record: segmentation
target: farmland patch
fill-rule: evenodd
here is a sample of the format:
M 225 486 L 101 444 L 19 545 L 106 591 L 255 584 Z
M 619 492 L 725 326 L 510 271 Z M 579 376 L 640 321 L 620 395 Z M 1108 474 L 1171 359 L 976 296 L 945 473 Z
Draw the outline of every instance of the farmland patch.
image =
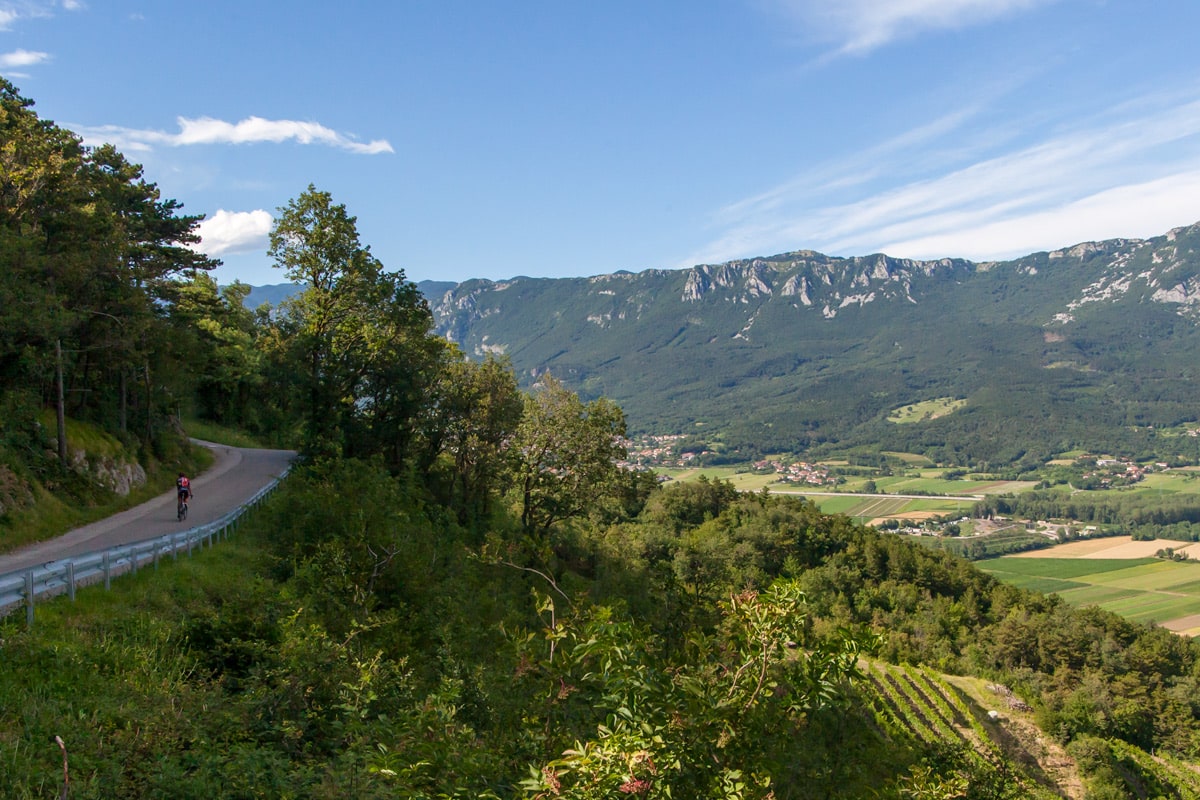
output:
M 900 407 L 892 411 L 887 418 L 889 422 L 900 424 L 908 424 L 937 419 L 948 415 L 967 404 L 967 399 L 957 399 L 950 397 L 942 397 Z
M 1173 631 L 1187 635 L 1196 635 L 1200 616 L 1200 563 L 1147 559 L 1096 558 L 1090 555 L 1064 559 L 1040 557 L 1034 558 L 1011 556 L 978 563 L 980 568 L 1013 585 L 1038 591 L 1055 593 L 1072 605 L 1082 606 L 1095 605 L 1138 622 L 1156 622 Z

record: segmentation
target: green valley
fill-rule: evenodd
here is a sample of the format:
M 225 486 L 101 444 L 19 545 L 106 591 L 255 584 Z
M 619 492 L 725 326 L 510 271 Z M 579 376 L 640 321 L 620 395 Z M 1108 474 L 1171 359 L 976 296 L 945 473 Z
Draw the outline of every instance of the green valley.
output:
M 562 281 L 471 282 L 445 288 L 437 304 L 361 240 L 356 216 L 330 193 L 309 184 L 272 217 L 268 254 L 295 288 L 273 308 L 247 309 L 248 285 L 217 286 L 195 245 L 197 224 L 110 145 L 95 148 L 34 112 L 32 102 L 0 79 L 0 550 L 14 549 L 128 505 L 173 469 L 200 469 L 189 434 L 298 449 L 300 460 L 230 541 L 41 603 L 35 617 L 0 617 L 0 787 L 5 797 L 92 800 L 295 798 L 718 798 L 722 800 L 1029 800 L 1200 797 L 1200 640 L 1148 623 L 1194 615 L 1200 575 L 1174 551 L 1152 561 L 997 559 L 977 564 L 965 559 L 1059 539 L 1090 546 L 1125 527 L 1133 540 L 1198 533 L 1194 383 L 1194 308 L 1156 295 L 1149 282 L 1193 275 L 1195 227 L 1147 242 L 1117 241 L 981 266 L 964 260 L 835 259 L 807 251 L 729 264 Z

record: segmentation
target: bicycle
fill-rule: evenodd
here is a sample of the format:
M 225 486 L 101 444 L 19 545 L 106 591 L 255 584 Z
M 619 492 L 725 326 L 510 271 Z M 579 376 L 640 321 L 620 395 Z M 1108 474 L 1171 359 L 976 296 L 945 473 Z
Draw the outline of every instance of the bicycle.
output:
M 182 521 L 187 518 L 188 510 L 188 495 L 184 493 L 180 493 L 178 496 L 177 507 L 177 521 Z

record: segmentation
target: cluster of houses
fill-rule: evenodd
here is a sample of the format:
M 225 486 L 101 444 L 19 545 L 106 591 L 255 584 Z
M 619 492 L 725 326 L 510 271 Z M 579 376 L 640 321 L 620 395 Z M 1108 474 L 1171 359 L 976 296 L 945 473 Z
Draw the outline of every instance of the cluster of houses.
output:
M 756 472 L 772 472 L 778 474 L 780 482 L 795 484 L 820 486 L 835 485 L 837 478 L 831 476 L 828 468 L 824 465 L 805 462 L 787 462 L 775 460 L 763 460 L 754 462 L 753 467 Z
M 667 435 L 648 435 L 627 443 L 628 458 L 624 466 L 635 468 L 666 467 L 690 467 L 709 450 L 695 447 L 683 448 L 682 442 L 686 437 L 680 433 Z
M 1109 488 L 1113 486 L 1126 485 L 1139 482 L 1144 479 L 1146 474 L 1166 467 L 1166 463 L 1147 466 L 1137 464 L 1128 459 L 1110 458 L 1097 458 L 1095 462 L 1095 468 L 1084 472 L 1083 476 L 1084 480 L 1098 483 L 1100 488 Z

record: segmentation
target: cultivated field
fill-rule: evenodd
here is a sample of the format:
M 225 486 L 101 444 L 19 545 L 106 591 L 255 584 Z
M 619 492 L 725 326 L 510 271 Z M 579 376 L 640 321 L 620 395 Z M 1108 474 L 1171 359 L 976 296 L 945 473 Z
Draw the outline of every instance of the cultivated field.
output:
M 805 490 L 789 488 L 772 489 L 775 493 L 803 495 L 816 504 L 824 514 L 844 514 L 864 524 L 877 524 L 886 519 L 903 519 L 918 521 L 946 515 L 961 513 L 970 507 L 970 502 L 958 501 L 951 498 L 908 498 L 883 495 L 815 493 Z
M 1170 541 L 1166 540 L 1134 541 L 1128 536 L 1119 536 L 1093 539 L 1086 539 L 1058 545 L 1051 549 L 1038 552 L 1013 555 L 1014 558 L 1026 557 L 1064 559 L 1134 559 L 1153 558 L 1159 550 L 1170 548 L 1179 553 L 1186 553 L 1189 557 L 1200 560 L 1200 543 Z
M 1025 553 L 976 563 L 980 568 L 1013 585 L 1046 593 L 1055 593 L 1074 606 L 1096 605 L 1136 621 L 1153 622 L 1178 633 L 1191 636 L 1200 635 L 1200 561 L 1177 562 L 1152 558 L 1153 552 L 1171 546 L 1178 552 L 1189 544 L 1161 540 L 1150 542 L 1132 542 L 1127 536 L 1105 539 L 1076 542 L 1033 553 Z M 1200 546 L 1191 544 L 1193 555 Z
M 679 481 L 698 480 L 703 476 L 710 480 L 729 481 L 738 491 L 757 491 L 766 486 L 773 486 L 778 485 L 778 475 L 773 473 L 765 474 L 755 473 L 732 467 L 704 467 L 683 469 L 673 468 L 656 468 L 657 473 Z
M 873 479 L 879 490 L 892 494 L 930 494 L 956 496 L 975 496 L 988 494 L 1015 493 L 1030 489 L 1036 484 L 1031 481 L 1004 481 L 961 479 L 948 480 L 942 477 L 942 470 L 923 470 L 919 476 L 898 476 L 878 477 Z

